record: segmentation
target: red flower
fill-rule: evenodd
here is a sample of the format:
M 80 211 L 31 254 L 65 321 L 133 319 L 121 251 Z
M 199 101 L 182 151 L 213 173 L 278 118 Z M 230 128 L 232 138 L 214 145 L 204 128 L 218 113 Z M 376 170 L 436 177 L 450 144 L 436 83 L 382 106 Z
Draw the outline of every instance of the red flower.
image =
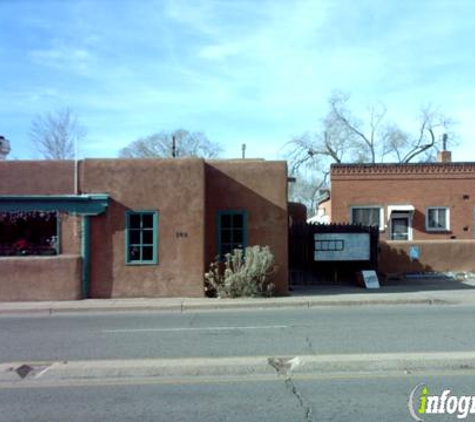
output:
M 28 243 L 25 239 L 21 239 L 17 241 L 16 241 L 13 245 L 15 249 L 20 250 L 20 251 L 28 249 L 29 246 Z

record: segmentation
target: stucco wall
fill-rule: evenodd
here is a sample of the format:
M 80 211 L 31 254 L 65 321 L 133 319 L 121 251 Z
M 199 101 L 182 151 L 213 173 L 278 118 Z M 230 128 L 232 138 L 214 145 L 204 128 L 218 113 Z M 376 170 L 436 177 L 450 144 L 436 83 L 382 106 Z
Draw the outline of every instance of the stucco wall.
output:
M 0 301 L 27 301 L 50 300 L 75 300 L 80 298 L 81 262 L 81 258 L 76 255 L 61 255 L 52 257 L 0 257 L 0 269 L 1 273 L 0 282 Z
M 91 289 L 92 297 L 121 297 L 204 296 L 203 279 L 204 267 L 204 162 L 200 159 L 171 159 L 91 160 L 84 160 L 81 170 L 82 189 L 84 193 L 102 192 L 111 194 L 107 214 L 91 218 Z M 127 211 L 154 210 L 159 212 L 158 237 L 159 265 L 125 265 L 125 216 Z M 187 236 L 177 236 L 181 233 Z
M 211 161 L 206 163 L 206 261 L 207 265 L 214 259 L 218 252 L 217 243 L 216 217 L 219 210 L 246 210 L 248 217 L 248 245 L 266 245 L 270 247 L 275 257 L 278 267 L 278 271 L 273 280 L 278 294 L 288 294 L 288 224 L 287 201 L 287 171 L 286 162 L 280 161 L 243 160 L 233 161 Z
M 306 223 L 307 217 L 307 209 L 305 205 L 300 203 L 292 202 L 288 202 L 288 207 L 289 223 L 290 227 L 293 224 L 302 224 Z
M 379 271 L 386 274 L 393 273 L 420 272 L 475 271 L 475 240 L 451 240 L 447 241 L 395 241 L 381 242 L 380 246 Z M 411 246 L 418 246 L 420 255 L 418 260 L 411 261 L 409 253 Z
M 38 194 L 70 194 L 74 193 L 74 161 L 61 160 L 63 161 L 46 160 L 42 161 L 0 161 L 0 194 L 13 194 L 17 195 Z
M 62 254 L 81 254 L 81 217 L 71 215 L 67 214 L 62 214 L 60 217 L 60 248 Z
M 106 193 L 111 197 L 105 215 L 91 217 L 91 296 L 99 298 L 119 297 L 204 296 L 203 275 L 209 263 L 216 255 L 216 213 L 222 209 L 246 209 L 248 213 L 248 244 L 270 245 L 280 269 L 274 279 L 279 294 L 288 294 L 287 259 L 288 216 L 287 211 L 287 170 L 285 162 L 267 162 L 260 160 L 213 161 L 205 164 L 203 159 L 141 159 L 126 160 L 87 159 L 79 163 L 79 193 Z M 80 218 L 69 215 L 61 220 L 61 243 L 63 255 L 56 257 L 0 258 L 0 270 L 9 275 L 0 281 L 3 300 L 29 300 L 74 299 L 79 297 L 81 259 L 66 254 L 79 254 L 81 233 Z M 74 161 L 13 161 L 0 163 L 0 194 L 74 194 Z M 158 237 L 159 265 L 125 265 L 125 218 L 127 210 L 139 211 L 155 210 L 159 212 Z

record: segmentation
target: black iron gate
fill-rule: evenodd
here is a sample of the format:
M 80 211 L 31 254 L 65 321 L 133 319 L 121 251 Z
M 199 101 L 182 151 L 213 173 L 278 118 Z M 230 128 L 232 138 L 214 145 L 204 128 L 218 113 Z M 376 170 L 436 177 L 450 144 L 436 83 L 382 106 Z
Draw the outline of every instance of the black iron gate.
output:
M 355 274 L 362 270 L 377 270 L 379 234 L 379 228 L 352 224 L 293 224 L 289 229 L 289 263 L 290 285 L 355 284 Z M 321 233 L 343 235 L 350 234 L 367 233 L 369 237 L 369 244 L 368 259 L 362 260 L 316 260 L 315 253 L 316 235 Z

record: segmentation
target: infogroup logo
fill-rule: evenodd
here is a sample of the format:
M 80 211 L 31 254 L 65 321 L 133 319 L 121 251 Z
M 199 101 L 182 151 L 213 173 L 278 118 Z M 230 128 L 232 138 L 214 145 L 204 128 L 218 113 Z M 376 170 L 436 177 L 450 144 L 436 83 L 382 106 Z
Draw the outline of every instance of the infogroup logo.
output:
M 470 415 L 475 415 L 475 396 L 459 396 L 451 394 L 451 390 L 446 389 L 439 395 L 431 395 L 428 386 L 423 383 L 419 384 L 410 392 L 408 405 L 410 414 L 415 421 L 425 421 L 424 417 L 427 415 L 452 415 L 460 420 L 465 419 Z

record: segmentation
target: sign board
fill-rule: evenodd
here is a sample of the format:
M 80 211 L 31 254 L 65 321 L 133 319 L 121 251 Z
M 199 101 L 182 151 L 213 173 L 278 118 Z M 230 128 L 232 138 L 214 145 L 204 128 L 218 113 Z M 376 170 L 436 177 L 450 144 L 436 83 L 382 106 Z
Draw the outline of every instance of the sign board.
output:
M 379 281 L 377 275 L 375 271 L 370 271 L 366 270 L 368 271 L 361 271 L 362 277 L 366 288 L 369 289 L 379 289 L 380 287 Z
M 409 253 L 410 259 L 411 261 L 418 260 L 420 256 L 419 246 L 410 246 Z
M 369 233 L 314 233 L 314 261 L 370 261 L 370 237 Z

